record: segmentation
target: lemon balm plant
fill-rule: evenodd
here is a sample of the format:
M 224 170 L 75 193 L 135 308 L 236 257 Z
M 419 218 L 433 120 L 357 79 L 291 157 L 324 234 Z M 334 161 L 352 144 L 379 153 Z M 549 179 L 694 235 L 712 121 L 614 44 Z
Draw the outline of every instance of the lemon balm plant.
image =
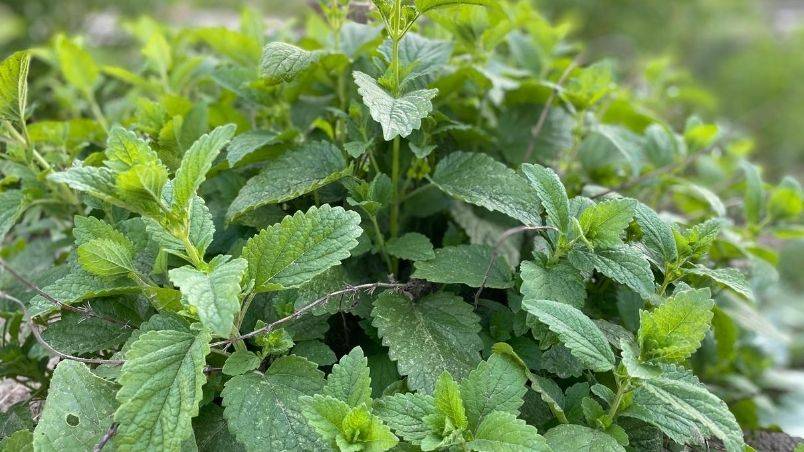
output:
M 745 321 L 761 302 L 762 278 L 772 272 L 776 252 L 765 243 L 801 236 L 801 188 L 792 177 L 771 186 L 747 159 L 747 141 L 693 116 L 684 124 L 667 123 L 626 86 L 616 85 L 611 64 L 585 62 L 561 26 L 550 25 L 527 1 L 375 0 L 366 23 L 352 22 L 348 0 L 322 1 L 300 37 L 281 30 L 265 30 L 259 14 L 246 10 L 239 28 L 174 29 L 145 18 L 127 24 L 131 66 L 104 65 L 80 39 L 58 35 L 52 45 L 12 54 L 0 66 L 2 272 L 0 278 L 4 327 L 1 374 L 29 387 L 30 399 L 3 413 L 3 448 L 46 450 L 555 450 L 651 450 L 716 440 L 732 451 L 744 448 L 742 430 L 761 427 L 756 415 L 766 361 L 752 339 L 756 327 Z

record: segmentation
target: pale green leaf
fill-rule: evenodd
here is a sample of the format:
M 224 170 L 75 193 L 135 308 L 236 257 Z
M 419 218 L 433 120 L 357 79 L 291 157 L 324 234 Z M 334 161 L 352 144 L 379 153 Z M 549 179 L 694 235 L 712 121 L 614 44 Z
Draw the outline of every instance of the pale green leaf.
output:
M 73 265 L 65 276 L 41 289 L 46 293 L 64 304 L 72 305 L 91 298 L 115 295 L 137 293 L 141 292 L 141 287 L 136 284 L 128 277 L 103 277 L 90 274 L 78 265 Z M 40 295 L 36 295 L 30 302 L 29 309 L 30 316 L 36 316 L 55 311 L 59 308 L 54 303 Z
M 189 208 L 189 203 L 205 179 L 207 173 L 222 149 L 234 135 L 236 127 L 233 123 L 218 127 L 209 133 L 203 135 L 194 142 L 184 155 L 180 165 L 176 172 L 173 182 L 173 190 L 172 205 L 175 210 L 183 212 Z
M 493 353 L 488 360 L 480 363 L 461 383 L 461 393 L 466 409 L 470 429 L 474 430 L 493 412 L 504 412 L 515 416 L 519 414 L 519 409 L 523 403 L 523 398 L 528 389 L 525 385 L 527 378 L 521 367 L 508 356 L 501 354 Z
M 745 175 L 744 213 L 747 223 L 753 225 L 757 225 L 761 222 L 761 217 L 764 212 L 765 194 L 763 187 L 763 182 L 759 171 L 759 167 L 746 161 L 742 161 L 741 166 Z
M 547 214 L 551 222 L 562 232 L 567 233 L 569 229 L 569 200 L 565 189 L 558 176 L 552 169 L 532 164 L 524 164 L 522 167 L 522 172 L 536 191 Z
M 22 214 L 25 206 L 23 194 L 21 190 L 9 190 L 0 193 L 0 243 L 15 224 Z
M 15 432 L 14 432 L 8 437 L 0 440 L 0 447 L 3 452 L 34 452 L 34 444 L 33 446 L 34 437 L 32 432 L 28 430 L 20 430 Z
M 552 451 L 546 441 L 538 432 L 536 428 L 517 418 L 515 414 L 501 411 L 494 411 L 484 418 L 475 432 L 474 439 L 468 445 L 471 450 L 482 452 L 523 452 L 536 451 L 547 452 Z
M 112 417 L 117 406 L 115 399 L 116 384 L 97 377 L 85 364 L 74 361 L 65 360 L 60 362 L 54 371 L 41 417 L 34 431 L 34 448 L 38 451 L 54 451 L 91 450 L 99 441 L 113 421 Z
M 336 444 L 340 450 L 362 450 L 368 452 L 380 452 L 388 450 L 397 445 L 398 439 L 391 431 L 378 417 L 374 415 L 364 406 L 360 406 L 351 409 L 342 422 L 341 432 L 336 438 Z
M 276 158 L 263 163 L 263 169 L 259 174 L 248 180 L 229 207 L 226 219 L 232 220 L 262 206 L 284 202 L 314 191 L 347 175 L 350 171 L 340 150 L 331 143 L 323 141 L 312 141 L 288 151 Z
M 345 401 L 331 396 L 319 394 L 311 396 L 304 396 L 300 398 L 300 403 L 302 407 L 302 414 L 309 424 L 321 437 L 329 442 L 334 443 L 334 440 L 341 431 L 342 424 L 344 419 L 348 414 L 351 408 Z
M 136 133 L 119 126 L 115 126 L 110 130 L 104 153 L 106 157 L 104 164 L 108 167 L 116 171 L 126 171 L 137 165 L 159 162 L 158 156 L 142 138 L 138 137 Z
M 535 300 L 525 299 L 522 303 L 522 308 L 529 313 L 534 315 L 552 331 L 558 335 L 562 343 L 588 368 L 598 372 L 606 371 L 614 368 L 615 358 L 606 338 L 594 322 L 579 310 L 569 305 L 549 300 Z
M 371 76 L 359 71 L 353 71 L 354 80 L 358 87 L 358 92 L 364 103 L 368 108 L 372 118 L 382 126 L 384 140 L 389 141 L 398 136 L 404 138 L 421 127 L 421 120 L 429 115 L 433 108 L 431 101 L 437 94 L 439 90 L 431 89 L 421 89 L 396 97 L 384 90 Z
M 744 446 L 742 431 L 734 416 L 725 403 L 706 389 L 693 374 L 684 369 L 666 366 L 661 377 L 642 382 L 634 392 L 632 405 L 620 414 L 639 419 L 658 428 L 675 442 L 682 444 L 701 445 L 709 437 L 714 436 L 722 440 L 727 451 L 742 451 Z
M 204 373 L 205 358 L 209 351 L 210 335 L 206 332 L 187 332 L 170 330 L 148 331 L 140 336 L 125 355 L 125 361 L 118 382 L 121 386 L 116 397 L 120 405 L 113 418 L 120 424 L 115 439 L 118 450 L 178 450 L 182 442 L 192 435 L 191 419 L 198 414 L 198 407 L 202 394 L 201 388 L 206 379 Z
M 494 0 L 415 0 L 416 9 L 423 14 L 435 9 L 449 7 L 468 5 L 483 6 L 496 6 L 499 4 Z
M 428 260 L 434 258 L 435 254 L 433 250 L 433 246 L 429 239 L 425 235 L 415 232 L 411 232 L 390 240 L 386 244 L 386 252 L 392 256 L 413 261 L 419 261 Z
M 583 275 L 565 260 L 559 260 L 556 264 L 542 263 L 538 261 L 523 261 L 520 266 L 520 274 L 522 281 L 520 291 L 525 299 L 534 300 L 550 300 L 559 302 L 579 308 L 583 307 L 586 297 L 586 287 Z
M 703 265 L 697 264 L 693 267 L 683 269 L 684 273 L 705 277 L 710 279 L 717 283 L 730 289 L 749 300 L 754 300 L 755 298 L 753 291 L 744 274 L 739 269 L 728 267 L 715 269 L 711 269 Z
M 683 361 L 699 348 L 702 340 L 709 329 L 710 323 L 713 315 L 712 310 L 714 303 L 710 296 L 709 288 L 686 290 L 675 293 L 656 308 L 651 311 L 640 311 L 640 328 L 638 334 L 638 339 L 642 357 L 649 359 L 657 359 L 665 361 Z
M 297 356 L 285 356 L 277 359 L 269 368 L 264 375 L 253 373 L 237 376 L 227 382 L 222 393 L 223 403 L 225 408 L 224 415 L 233 434 L 250 451 L 272 450 L 277 451 L 317 450 L 324 448 L 326 444 L 322 442 L 302 414 L 302 406 L 299 399 L 303 396 L 319 393 L 324 385 L 324 376 L 315 364 Z
M 417 446 L 430 432 L 430 426 L 424 421 L 425 417 L 434 413 L 434 401 L 432 396 L 419 393 L 401 393 L 381 398 L 375 402 L 374 407 L 375 413 L 399 435 L 407 441 Z
M 660 374 L 661 370 L 658 366 L 644 361 L 640 359 L 638 346 L 631 340 L 622 340 L 620 344 L 621 352 L 621 361 L 626 370 L 628 375 L 633 378 L 646 379 L 651 379 L 656 377 Z
M 104 167 L 78 166 L 74 166 L 64 171 L 49 174 L 48 179 L 58 183 L 63 183 L 76 190 L 87 193 L 105 202 L 125 208 L 128 206 L 113 195 L 116 191 L 115 182 L 115 175 L 113 171 Z
M 71 40 L 60 34 L 56 39 L 55 50 L 56 48 L 56 56 L 62 73 L 67 82 L 81 91 L 86 95 L 90 95 L 100 79 L 100 70 L 92 57 L 88 52 L 77 45 Z
M 248 155 L 263 147 L 280 143 L 284 140 L 284 135 L 270 130 L 253 130 L 236 136 L 229 144 L 227 148 L 227 160 L 232 168 L 235 165 Z
M 308 51 L 293 45 L 281 42 L 272 42 L 265 45 L 260 63 L 260 76 L 269 83 L 274 84 L 291 81 L 308 68 L 320 59 L 322 52 Z
M 351 352 L 340 359 L 339 363 L 334 365 L 324 388 L 323 394 L 344 401 L 351 407 L 356 407 L 360 405 L 371 406 L 371 379 L 367 360 L 360 347 L 355 347 Z
M 480 360 L 479 354 L 482 344 L 478 335 L 480 328 L 479 319 L 473 311 L 472 306 L 456 296 L 446 293 L 438 293 L 426 296 L 417 302 L 413 302 L 401 295 L 393 293 L 384 293 L 376 299 L 372 313 L 373 320 L 372 324 L 377 328 L 383 344 L 389 348 L 389 357 L 396 362 L 400 374 L 408 376 L 408 386 L 413 389 L 430 392 L 434 389 L 435 381 L 442 372 L 446 371 L 460 379 L 468 375 Z
M 605 248 L 612 248 L 621 244 L 624 231 L 632 220 L 636 203 L 633 199 L 622 198 L 600 202 L 587 208 L 580 214 L 579 223 L 585 236 L 593 245 Z
M 667 224 L 649 207 L 642 203 L 637 203 L 634 212 L 636 221 L 642 231 L 642 241 L 653 259 L 661 268 L 666 263 L 674 263 L 678 258 L 678 252 L 672 228 Z
M 654 293 L 655 285 L 649 262 L 636 250 L 627 245 L 622 245 L 616 248 L 598 250 L 594 253 L 581 248 L 573 249 L 569 254 L 569 260 L 573 266 L 584 272 L 595 270 L 616 281 L 627 286 L 645 298 L 651 297 Z
M 483 282 L 486 270 L 492 261 L 492 248 L 484 245 L 459 245 L 435 250 L 435 257 L 427 261 L 415 261 L 415 270 L 411 277 L 438 283 L 458 283 L 465 284 L 471 287 L 480 287 Z M 512 287 L 513 283 L 511 271 L 504 259 L 496 258 L 492 264 L 485 282 L 485 287 L 494 288 L 507 288 Z
M 433 395 L 434 405 L 434 412 L 425 418 L 426 422 L 431 425 L 431 429 L 438 434 L 442 432 L 447 433 L 448 429 L 465 430 L 468 426 L 468 421 L 459 386 L 448 372 L 444 371 L 439 376 L 435 383 Z
M 222 369 L 223 375 L 235 376 L 244 374 L 259 367 L 262 361 L 262 359 L 254 353 L 247 351 L 239 350 L 232 353 L 226 360 Z
M 190 266 L 185 266 L 170 270 L 169 275 L 171 282 L 181 289 L 182 295 L 182 302 L 195 308 L 202 323 L 214 333 L 221 337 L 228 337 L 232 332 L 235 317 L 240 309 L 240 283 L 246 270 L 247 264 L 246 260 L 241 258 L 230 260 L 228 256 L 219 255 L 210 262 L 210 270 L 205 272 Z
M 168 180 L 168 169 L 160 163 L 152 162 L 143 164 L 137 164 L 130 168 L 117 174 L 115 178 L 115 193 L 117 198 L 126 205 L 127 209 L 148 216 L 157 217 L 163 214 L 159 203 L 162 198 L 162 190 Z
M 320 207 L 312 207 L 306 212 L 297 212 L 292 216 L 285 217 L 282 222 L 268 227 L 250 239 L 243 249 L 242 255 L 249 263 L 248 277 L 255 280 L 255 290 L 264 291 L 285 288 L 298 287 L 348 257 L 350 250 L 357 246 L 357 237 L 361 235 L 360 216 L 355 212 L 325 204 Z
M 96 238 L 88 241 L 77 248 L 77 261 L 88 272 L 98 276 L 117 276 L 132 273 L 136 273 L 133 262 L 133 246 L 128 242 L 129 247 L 125 244 L 109 238 Z
M 477 153 L 454 152 L 440 160 L 432 176 L 432 181 L 443 191 L 456 198 L 469 203 L 481 206 L 493 211 L 498 211 L 518 220 L 527 225 L 541 225 L 541 211 L 538 193 L 524 179 L 502 163 L 495 160 L 489 155 Z
M 30 54 L 25 51 L 14 53 L 0 63 L 0 120 L 7 120 L 13 122 L 18 122 L 23 120 L 27 101 L 27 79 L 30 61 Z
M 580 425 L 572 424 L 562 424 L 547 431 L 544 436 L 548 444 L 553 452 L 625 452 L 625 449 L 611 436 L 604 432 Z

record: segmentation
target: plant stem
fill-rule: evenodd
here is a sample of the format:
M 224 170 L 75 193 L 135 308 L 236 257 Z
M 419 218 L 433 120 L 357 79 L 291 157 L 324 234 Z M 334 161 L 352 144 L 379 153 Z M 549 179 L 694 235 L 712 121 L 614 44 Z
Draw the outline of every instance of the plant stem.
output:
M 627 390 L 627 382 L 622 383 L 619 378 L 616 379 L 618 387 L 615 397 L 611 404 L 608 414 L 609 418 L 613 420 L 617 414 L 618 409 Z
M 104 115 L 98 103 L 94 96 L 92 92 L 87 92 L 86 94 L 92 113 L 96 120 L 101 126 L 104 130 L 104 131 L 108 133 L 109 129 L 108 121 Z
M 382 233 L 380 229 L 375 215 L 369 215 L 374 228 L 380 250 L 389 272 L 393 272 L 393 266 L 391 261 L 386 251 L 385 241 Z

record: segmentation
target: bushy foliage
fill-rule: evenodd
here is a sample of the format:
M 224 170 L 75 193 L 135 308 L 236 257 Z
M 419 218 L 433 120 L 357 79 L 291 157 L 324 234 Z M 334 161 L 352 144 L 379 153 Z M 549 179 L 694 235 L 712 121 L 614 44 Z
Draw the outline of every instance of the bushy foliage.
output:
M 9 451 L 32 445 L 35 450 L 391 450 L 660 450 L 665 444 L 696 445 L 715 437 L 729 450 L 743 449 L 742 429 L 755 428 L 762 373 L 769 365 L 750 338 L 758 319 L 756 277 L 777 261 L 767 239 L 801 237 L 802 189 L 792 177 L 770 185 L 744 156 L 743 144 L 693 116 L 682 131 L 673 130 L 633 92 L 615 82 L 609 64 L 584 62 L 564 40 L 565 29 L 548 24 L 527 1 L 463 0 L 375 0 L 367 25 L 350 21 L 347 0 L 323 1 L 300 37 L 263 28 L 263 20 L 246 10 L 240 28 L 171 29 L 145 18 L 128 25 L 140 55 L 125 66 L 98 63 L 80 39 L 58 35 L 50 46 L 14 53 L 0 65 L 0 117 L 3 127 L 0 209 L 4 333 L 0 374 L 29 384 L 33 398 L 46 398 L 35 424 L 23 404 L 5 414 L 3 446 Z

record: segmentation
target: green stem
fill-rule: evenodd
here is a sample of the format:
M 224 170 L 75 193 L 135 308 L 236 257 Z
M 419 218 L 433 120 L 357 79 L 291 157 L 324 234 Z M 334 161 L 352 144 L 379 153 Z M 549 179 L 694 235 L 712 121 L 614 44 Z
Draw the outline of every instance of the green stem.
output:
M 618 377 L 616 380 L 618 387 L 615 397 L 611 404 L 608 414 L 608 417 L 613 420 L 616 418 L 617 412 L 625 394 L 627 391 L 627 382 L 622 383 Z
M 96 120 L 101 126 L 107 134 L 109 130 L 109 124 L 94 96 L 92 92 L 87 92 L 86 94 L 90 107 L 92 113 Z
M 391 261 L 386 251 L 386 247 L 384 238 L 382 233 L 380 229 L 375 215 L 370 215 L 371 222 L 372 222 L 377 239 L 380 250 L 389 272 L 393 273 L 393 266 Z
M 398 221 L 399 213 L 400 195 L 399 191 L 400 155 L 400 139 L 398 135 L 393 141 L 392 150 L 392 172 L 391 176 L 392 188 L 392 204 L 390 216 L 390 227 L 391 237 L 394 238 L 398 237 L 399 227 Z

